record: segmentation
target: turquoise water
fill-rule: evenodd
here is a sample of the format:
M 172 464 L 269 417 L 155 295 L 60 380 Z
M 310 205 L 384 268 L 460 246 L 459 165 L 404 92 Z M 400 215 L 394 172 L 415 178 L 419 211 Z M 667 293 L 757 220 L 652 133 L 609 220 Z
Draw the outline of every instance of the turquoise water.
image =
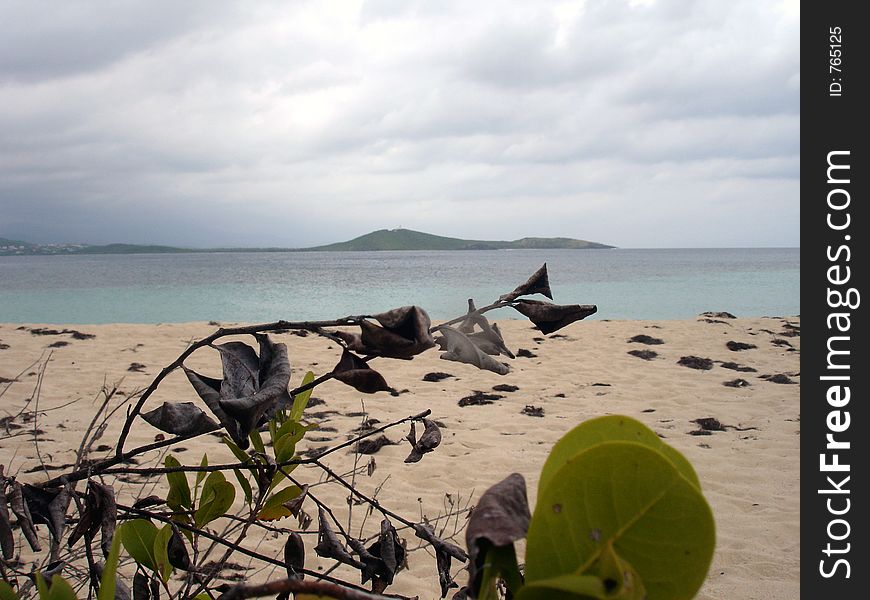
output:
M 707 310 L 725 310 L 740 316 L 799 315 L 800 249 L 617 249 L 613 250 L 523 250 L 450 252 L 254 253 L 0 257 L 0 322 L 62 323 L 79 324 L 116 322 L 145 323 L 213 320 L 259 322 L 277 320 L 330 319 L 352 314 L 371 313 L 406 304 L 421 304 L 435 320 L 450 318 L 465 312 L 467 297 L 483 306 L 522 282 L 544 262 L 548 262 L 551 284 L 557 304 L 598 304 L 597 319 L 687 319 Z M 493 318 L 519 318 L 519 314 L 503 308 Z

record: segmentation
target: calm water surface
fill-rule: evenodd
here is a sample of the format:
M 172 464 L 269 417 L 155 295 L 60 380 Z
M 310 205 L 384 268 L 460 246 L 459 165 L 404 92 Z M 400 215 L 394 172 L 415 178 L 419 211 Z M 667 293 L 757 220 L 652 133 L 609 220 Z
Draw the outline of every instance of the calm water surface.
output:
M 352 314 L 377 312 L 405 304 L 421 304 L 435 320 L 457 316 L 466 310 L 466 299 L 472 297 L 483 306 L 522 282 L 543 263 L 547 262 L 556 303 L 598 304 L 597 319 L 687 319 L 707 310 L 726 310 L 740 316 L 799 315 L 800 249 L 616 249 L 612 250 L 543 250 L 379 252 L 241 253 L 0 257 L 0 322 L 59 323 L 80 324 L 118 322 L 143 323 L 214 320 L 260 322 L 276 320 L 330 319 Z M 519 314 L 504 308 L 493 318 L 513 318 Z

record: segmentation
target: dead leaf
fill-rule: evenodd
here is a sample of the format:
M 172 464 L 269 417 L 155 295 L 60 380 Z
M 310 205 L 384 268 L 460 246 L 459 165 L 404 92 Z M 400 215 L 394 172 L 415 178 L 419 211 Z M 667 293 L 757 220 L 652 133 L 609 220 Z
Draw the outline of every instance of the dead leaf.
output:
M 482 573 L 487 553 L 491 548 L 506 546 L 526 536 L 531 517 L 524 478 L 519 473 L 514 473 L 488 489 L 481 497 L 471 514 L 466 531 L 466 543 L 471 559 L 469 567 L 469 588 L 476 593 L 481 585 L 480 577 Z
M 597 307 L 593 305 L 558 305 L 546 302 L 524 299 L 515 301 L 512 305 L 516 310 L 526 316 L 545 334 L 552 333 L 576 321 L 581 320 L 597 312 Z
M 284 548 L 284 561 L 288 579 L 303 579 L 304 575 L 303 571 L 305 560 L 305 551 L 303 539 L 297 532 L 290 532 Z
M 502 375 L 507 374 L 510 370 L 508 366 L 494 359 L 480 350 L 466 335 L 451 327 L 441 326 L 435 329 L 444 335 L 447 351 L 440 355 L 442 359 L 466 363 Z
M 412 446 L 412 450 L 404 462 L 409 463 L 419 462 L 424 454 L 431 452 L 441 443 L 442 437 L 440 429 L 434 421 L 424 418 L 423 422 L 425 429 L 419 440 L 416 439 L 415 424 L 411 423 L 411 430 L 407 438 Z
M 331 558 L 358 569 L 363 570 L 366 566 L 352 557 L 341 543 L 335 533 L 328 524 L 326 515 L 323 509 L 319 507 L 319 522 L 318 543 L 314 550 L 317 555 L 326 558 Z
M 549 283 L 548 276 L 547 265 L 545 262 L 527 281 L 519 286 L 513 291 L 500 297 L 498 301 L 504 301 L 511 302 L 521 296 L 539 293 L 552 300 L 553 298 Z
M 162 431 L 176 435 L 196 435 L 212 431 L 218 428 L 218 424 L 192 402 L 175 403 L 166 402 L 159 408 L 139 415 L 148 423 Z
M 382 375 L 370 367 L 363 359 L 344 348 L 341 358 L 332 371 L 333 376 L 338 380 L 354 388 L 363 393 L 375 393 L 379 391 L 391 391 L 392 389 L 386 382 Z

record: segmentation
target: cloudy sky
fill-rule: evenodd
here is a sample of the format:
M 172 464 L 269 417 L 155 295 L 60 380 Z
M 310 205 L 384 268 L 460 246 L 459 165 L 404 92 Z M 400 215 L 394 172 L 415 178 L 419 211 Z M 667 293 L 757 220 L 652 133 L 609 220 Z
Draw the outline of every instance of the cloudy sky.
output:
M 49 2 L 0 1 L 0 236 L 40 242 L 155 243 L 189 246 L 304 246 L 348 239 L 375 229 L 401 227 L 466 238 L 511 239 L 526 236 L 569 236 L 629 247 L 797 246 L 799 242 L 799 0 L 594 0 L 568 1 L 358 0 L 323 2 Z

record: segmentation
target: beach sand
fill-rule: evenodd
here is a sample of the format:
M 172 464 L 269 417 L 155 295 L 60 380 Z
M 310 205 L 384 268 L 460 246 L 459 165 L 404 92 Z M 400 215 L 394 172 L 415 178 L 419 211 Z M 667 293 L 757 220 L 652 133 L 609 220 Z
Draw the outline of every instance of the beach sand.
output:
M 717 524 L 717 544 L 714 559 L 699 598 L 755 600 L 799 598 L 799 535 L 800 355 L 799 318 L 702 318 L 679 321 L 593 321 L 576 323 L 551 336 L 543 336 L 525 321 L 498 322 L 510 349 L 528 349 L 533 356 L 510 360 L 512 370 L 506 377 L 440 359 L 436 349 L 408 361 L 378 359 L 371 363 L 401 395 L 364 395 L 334 380 L 313 391 L 325 403 L 308 410 L 321 429 L 310 433 L 298 449 L 341 443 L 366 415 L 385 423 L 428 409 L 444 425 L 442 446 L 415 465 L 402 463 L 409 450 L 407 424 L 385 432 L 398 445 L 387 445 L 373 455 L 377 467 L 372 475 L 357 475 L 356 486 L 367 495 L 376 494 L 384 506 L 410 519 L 433 518 L 475 501 L 486 488 L 517 471 L 527 480 L 530 501 L 534 503 L 539 470 L 555 440 L 580 422 L 599 415 L 622 414 L 641 420 L 687 456 L 696 468 Z M 56 466 L 72 463 L 82 434 L 92 419 L 103 385 L 117 385 L 124 395 L 144 387 L 192 341 L 214 332 L 215 325 L 192 323 L 149 325 L 0 325 L 0 417 L 17 414 L 33 396 L 27 410 L 37 410 L 35 392 L 38 387 L 38 444 L 34 444 L 31 421 L 0 440 L 0 461 L 23 482 L 45 479 L 43 471 L 25 472 L 41 462 Z M 288 345 L 293 374 L 290 385 L 298 385 L 307 369 L 319 375 L 331 370 L 339 355 L 338 345 L 322 338 L 281 334 L 273 338 Z M 433 558 L 419 549 L 409 555 L 410 571 L 400 573 L 387 592 L 438 598 L 438 581 Z M 184 464 L 198 464 L 204 451 L 212 464 L 234 460 L 215 436 L 205 436 L 182 444 L 174 453 Z M 180 370 L 168 377 L 145 408 L 155 408 L 165 401 L 200 401 Z M 346 524 L 346 491 L 335 484 L 312 487 L 315 495 L 336 508 Z M 187 361 L 189 368 L 220 378 L 218 353 L 203 348 Z M 151 443 L 159 431 L 138 419 L 126 447 Z M 272 533 L 249 540 L 258 551 L 279 556 L 283 537 Z M 353 469 L 355 454 L 339 451 L 324 459 L 339 474 Z M 503 395 L 488 405 L 459 407 L 458 401 L 476 391 Z M 700 427 L 692 420 L 711 416 L 730 428 L 705 435 L 691 435 Z M 250 571 L 234 571 L 249 581 L 282 575 L 254 561 Z M 120 410 L 97 445 L 116 443 L 124 411 Z M 710 370 L 700 370 L 677 364 L 685 355 L 716 360 Z M 31 330 L 38 327 L 94 334 L 93 339 L 75 339 L 71 333 L 36 335 Z M 304 481 L 321 481 L 320 471 L 302 467 L 294 473 Z M 115 482 L 119 498 L 126 501 L 139 486 Z M 366 506 L 353 507 L 352 532 L 358 532 Z M 657 346 L 627 341 L 638 334 L 662 339 Z M 453 376 L 434 383 L 421 380 L 429 372 L 446 372 Z M 381 519 L 376 515 L 367 518 L 365 532 L 375 532 Z M 464 515 L 448 521 L 447 534 L 464 525 Z M 658 355 L 648 361 L 627 352 L 652 350 Z M 52 352 L 40 384 L 38 360 Z M 727 348 L 729 340 L 757 346 L 737 351 Z M 522 414 L 526 405 L 543 409 L 543 417 Z M 756 370 L 740 372 L 722 366 L 730 361 Z M 307 567 L 330 566 L 309 553 Z M 412 549 L 417 541 L 407 530 L 399 532 Z M 343 568 L 336 573 L 358 582 L 358 574 Z M 730 388 L 722 384 L 740 378 L 750 385 Z M 499 383 L 518 387 L 517 391 L 492 391 Z M 141 460 L 141 467 L 160 457 L 155 451 Z M 246 567 L 250 562 L 238 554 L 231 560 Z M 305 508 L 316 519 L 316 507 L 308 500 Z M 290 527 L 296 523 L 289 518 L 274 525 Z M 162 487 L 163 479 L 156 477 L 146 481 Z M 456 539 L 464 548 L 464 535 L 460 530 Z M 305 538 L 309 550 L 315 538 Z M 360 466 L 371 457 L 359 456 Z

